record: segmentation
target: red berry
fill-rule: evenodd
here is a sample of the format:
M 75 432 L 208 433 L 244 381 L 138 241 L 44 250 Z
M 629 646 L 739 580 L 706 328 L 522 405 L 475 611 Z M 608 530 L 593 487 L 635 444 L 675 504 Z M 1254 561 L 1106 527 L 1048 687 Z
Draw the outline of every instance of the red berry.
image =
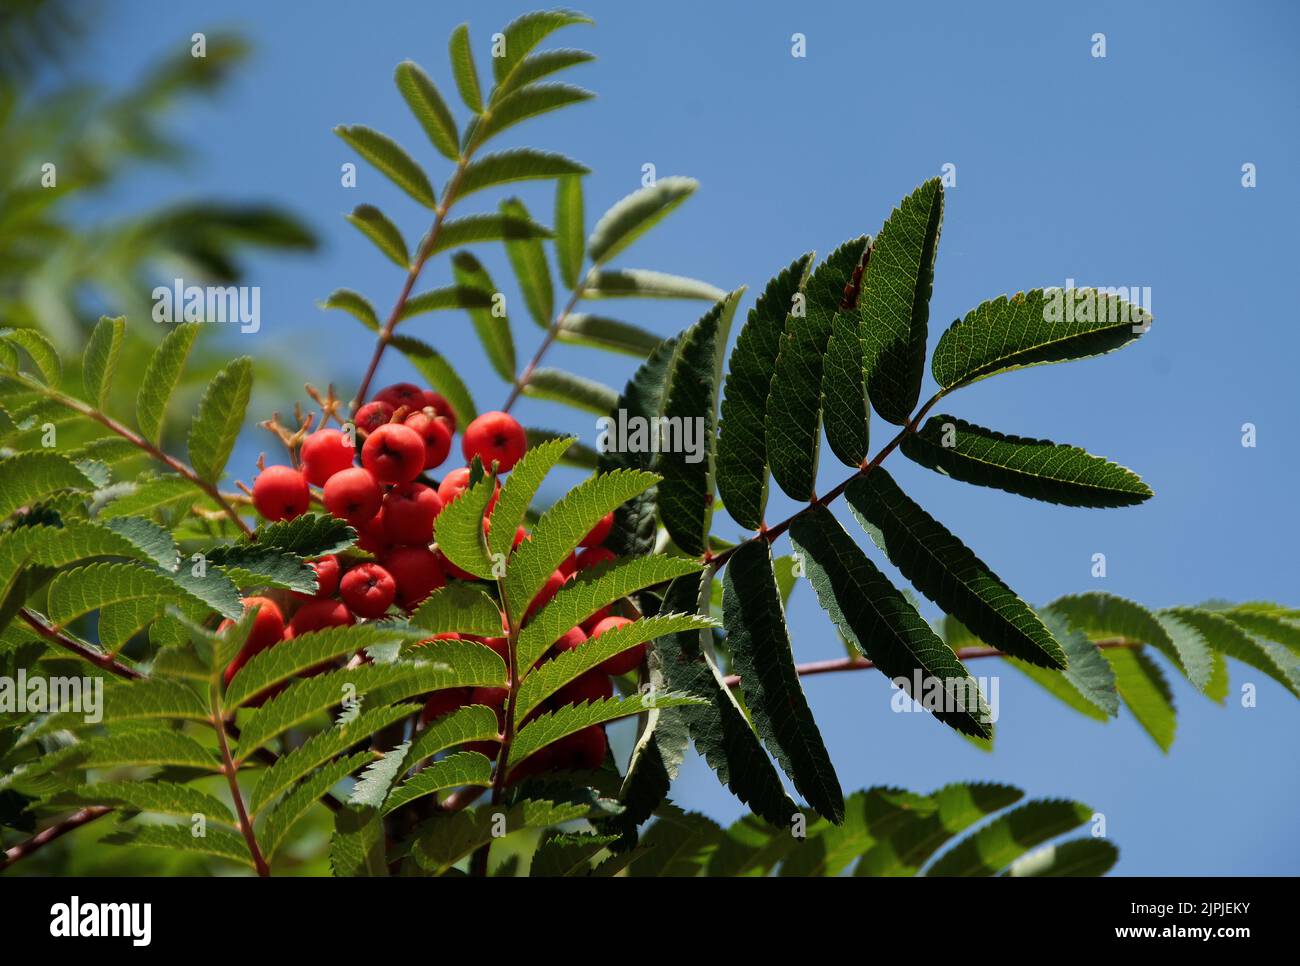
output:
M 551 770 L 554 766 L 552 746 L 546 746 L 530 755 L 523 761 L 517 764 L 509 773 L 507 779 L 507 784 L 512 784 L 528 778 Z
M 283 613 L 275 602 L 266 597 L 250 596 L 242 600 L 245 613 L 257 607 L 257 612 L 247 638 L 238 653 L 225 670 L 225 682 L 227 686 L 240 668 L 254 655 L 276 644 L 283 638 L 285 627 Z M 219 624 L 218 631 L 224 631 L 235 624 L 228 619 Z
M 552 649 L 557 655 L 575 649 L 587 640 L 587 634 L 579 627 L 573 627 L 562 636 L 553 644 Z
M 453 470 L 445 475 L 438 488 L 438 493 L 444 507 L 448 505 L 469 489 L 469 481 L 471 472 L 468 467 L 462 467 Z M 485 509 L 485 515 L 489 517 L 495 507 L 499 495 L 500 483 L 495 483 L 494 491 Z
M 524 454 L 527 444 L 524 429 L 512 416 L 503 412 L 494 411 L 482 414 L 472 421 L 464 431 L 462 439 L 462 449 L 467 462 L 471 462 L 475 456 L 479 457 L 485 468 L 490 468 L 494 460 L 498 465 L 498 472 L 508 472 Z
M 313 569 L 317 577 L 317 590 L 315 594 L 309 595 L 295 592 L 291 595 L 296 599 L 302 601 L 331 597 L 338 589 L 341 569 L 338 558 L 333 555 L 328 555 L 313 561 L 308 561 L 307 565 Z
M 472 692 L 471 703 L 481 705 L 485 705 L 499 712 L 498 717 L 499 724 L 501 719 L 500 712 L 503 712 L 505 703 L 509 693 L 508 689 L 504 687 L 485 687 L 481 686 L 474 688 Z
M 441 394 L 425 389 L 423 406 L 434 410 L 436 414 L 446 420 L 453 435 L 457 427 L 457 422 L 455 412 L 447 400 Z
M 375 563 L 360 563 L 343 576 L 340 586 L 340 595 L 353 613 L 364 618 L 375 618 L 384 614 L 396 597 L 396 582 L 387 570 Z
M 508 639 L 504 637 L 489 637 L 485 638 L 475 638 L 478 642 L 491 649 L 504 661 L 508 660 Z
M 643 643 L 632 647 L 608 659 L 599 665 L 600 670 L 611 676 L 617 676 L 628 673 L 639 666 L 647 648 L 647 644 Z M 593 639 L 608 631 L 632 623 L 629 619 L 614 616 L 605 618 L 595 625 L 589 636 Z
M 352 467 L 335 474 L 326 482 L 323 492 L 323 500 L 330 513 L 359 528 L 374 518 L 382 503 L 383 494 L 378 482 L 368 470 L 360 467 Z
M 424 467 L 425 453 L 424 442 L 414 430 L 402 424 L 388 423 L 378 428 L 366 438 L 362 451 L 362 463 L 381 483 L 394 484 L 408 482 L 418 476 Z
M 304 438 L 301 449 L 301 468 L 308 482 L 322 487 L 331 476 L 353 465 L 355 451 L 347 436 L 336 429 L 322 429 Z
M 398 605 L 408 610 L 414 609 L 435 590 L 445 585 L 446 578 L 438 559 L 426 546 L 394 547 L 383 559 L 383 566 L 392 575 L 397 587 L 395 600 Z
M 600 547 L 609 535 L 614 523 L 614 514 L 612 510 L 604 516 L 580 542 L 580 546 L 587 548 L 593 548 Z
M 383 402 L 391 406 L 394 411 L 405 406 L 410 413 L 423 408 L 425 404 L 425 391 L 420 387 L 411 383 L 395 383 L 380 390 L 374 394 L 374 401 Z
M 593 725 L 569 735 L 553 744 L 553 759 L 556 767 L 577 770 L 596 770 L 604 764 L 608 746 L 603 728 L 598 725 Z
M 584 549 L 576 555 L 576 571 L 583 571 L 617 559 L 617 555 L 605 548 L 596 546 Z
M 366 434 L 372 433 L 381 426 L 387 424 L 394 414 L 396 408 L 386 402 L 378 401 L 372 401 L 359 408 L 354 418 L 354 423 L 356 427 Z
M 288 635 L 295 637 L 307 633 L 334 627 L 347 626 L 354 623 L 353 615 L 345 604 L 334 600 L 316 600 L 303 604 L 289 622 Z
M 434 521 L 443 508 L 443 503 L 434 489 L 419 483 L 411 482 L 393 488 L 384 498 L 382 513 L 387 540 L 394 545 L 427 545 L 432 541 Z
M 582 704 L 605 700 L 614 697 L 614 687 L 610 677 L 598 668 L 586 672 L 557 691 L 554 697 L 556 704 Z
M 572 576 L 577 570 L 577 558 L 575 553 L 571 552 L 559 565 L 557 569 L 566 574 L 566 576 Z
M 580 626 L 583 631 L 590 637 L 595 628 L 602 621 L 610 617 L 611 613 L 611 609 L 607 606 L 601 608 L 593 614 L 583 620 Z
M 357 544 L 358 548 L 378 557 L 386 555 L 394 546 L 387 533 L 384 508 L 382 506 L 371 520 L 359 526 Z
M 451 450 L 452 433 L 446 422 L 437 416 L 430 416 L 421 411 L 406 417 L 404 424 L 416 432 L 424 443 L 426 455 L 423 466 L 425 470 L 436 468 L 444 463 Z
M 452 712 L 470 703 L 471 688 L 465 687 L 460 687 L 441 690 L 430 694 L 421 713 L 420 721 L 422 725 Z
M 275 521 L 292 519 L 306 512 L 310 504 L 310 492 L 306 478 L 298 471 L 288 466 L 275 465 L 267 467 L 260 472 L 253 484 L 253 503 L 258 512 L 267 519 Z
M 551 600 L 566 581 L 565 575 L 561 571 L 557 570 L 552 572 L 541 589 L 534 597 L 525 613 L 525 619 L 529 618 Z

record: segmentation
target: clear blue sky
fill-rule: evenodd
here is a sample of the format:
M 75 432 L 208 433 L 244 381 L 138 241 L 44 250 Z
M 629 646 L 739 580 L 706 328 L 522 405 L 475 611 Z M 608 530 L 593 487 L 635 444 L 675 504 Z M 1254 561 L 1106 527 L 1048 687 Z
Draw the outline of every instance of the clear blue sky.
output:
M 897 200 L 951 161 L 959 181 L 949 192 L 931 310 L 931 347 L 949 321 L 996 294 L 1061 283 L 1151 286 L 1156 325 L 1136 346 L 1102 359 L 1002 375 L 949 397 L 947 410 L 988 427 L 1081 445 L 1140 471 L 1158 495 L 1142 508 L 1108 511 L 1063 509 L 945 480 L 896 457 L 890 471 L 1029 601 L 1100 588 L 1161 606 L 1214 598 L 1300 601 L 1296 546 L 1297 340 L 1292 278 L 1300 161 L 1300 9 L 1291 3 L 935 4 L 601 2 L 580 5 L 598 24 L 557 34 L 553 43 L 590 48 L 600 60 L 572 73 L 598 100 L 519 127 L 509 141 L 565 152 L 589 165 L 588 219 L 639 184 L 642 164 L 701 180 L 699 195 L 631 251 L 623 262 L 756 289 L 797 254 L 876 230 Z M 401 275 L 341 218 L 358 202 L 379 203 L 414 241 L 428 215 L 362 163 L 358 189 L 341 188 L 338 168 L 353 155 L 330 131 L 336 123 L 367 123 L 418 152 L 438 184 L 447 173 L 391 84 L 394 65 L 417 59 L 455 102 L 446 57 L 447 33 L 467 19 L 484 69 L 490 33 L 538 3 L 467 2 L 293 5 L 235 0 L 215 15 L 186 4 L 123 2 L 95 33 L 85 69 L 129 80 L 157 55 L 186 47 L 194 30 L 236 27 L 256 43 L 256 56 L 220 99 L 174 119 L 196 154 L 184 174 L 150 172 L 116 194 L 114 207 L 204 195 L 279 201 L 310 221 L 326 243 L 319 257 L 255 259 L 250 281 L 262 287 L 263 332 L 231 339 L 232 350 L 293 361 L 316 382 L 332 377 L 352 389 L 371 340 L 347 315 L 321 312 L 315 303 L 339 285 L 362 290 L 386 313 Z M 887 783 L 924 791 L 954 779 L 1009 781 L 1036 795 L 1078 797 L 1105 813 L 1126 874 L 1300 873 L 1300 775 L 1294 741 L 1300 706 L 1262 675 L 1234 664 L 1233 683 L 1258 682 L 1259 707 L 1215 706 L 1177 679 L 1178 739 L 1165 757 L 1126 714 L 1104 726 L 1078 717 L 1009 670 L 1003 676 L 997 750 L 985 755 L 925 715 L 891 714 L 887 681 L 873 672 L 812 678 L 806 687 L 846 789 Z M 411 330 L 451 355 L 486 409 L 505 397 L 463 319 L 443 314 L 414 319 Z M 803 661 L 843 653 L 806 583 L 790 604 L 796 652 Z M 679 803 L 727 820 L 740 809 L 696 759 L 675 790 Z M 603 353 L 561 346 L 550 361 L 621 386 L 633 366 Z M 610 307 L 665 336 L 694 320 L 695 305 L 632 303 Z M 592 419 L 531 399 L 519 407 L 526 422 L 595 437 Z M 539 220 L 550 222 L 550 186 L 521 190 Z M 541 332 L 518 310 L 513 321 L 524 359 Z M 498 248 L 479 252 L 508 293 L 510 272 Z M 790 57 L 791 33 L 807 35 L 807 59 Z M 1089 576 L 1093 553 L 1107 554 L 1106 580 Z M 1258 426 L 1258 447 L 1240 446 L 1243 422 Z M 1107 58 L 1089 56 L 1093 33 L 1106 33 Z M 1241 187 L 1241 166 L 1257 165 L 1258 188 Z M 829 452 L 823 460 L 825 487 L 842 475 Z M 445 262 L 426 274 L 429 287 L 446 281 Z M 267 442 L 250 436 L 242 450 L 248 459 Z M 382 373 L 389 380 L 407 374 L 394 359 Z M 775 498 L 769 519 L 789 508 Z

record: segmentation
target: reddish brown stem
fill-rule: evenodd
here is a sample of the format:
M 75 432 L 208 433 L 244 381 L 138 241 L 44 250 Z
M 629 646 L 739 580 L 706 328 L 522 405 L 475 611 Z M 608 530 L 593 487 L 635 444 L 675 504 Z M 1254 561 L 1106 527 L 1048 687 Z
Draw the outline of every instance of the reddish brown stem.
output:
M 66 818 L 39 832 L 22 842 L 6 850 L 0 869 L 5 868 L 31 855 L 46 845 L 62 836 L 112 812 L 112 808 L 105 806 L 89 806 L 79 810 Z
M 18 615 L 34 630 L 41 636 L 76 654 L 83 659 L 106 671 L 127 679 L 139 679 L 143 677 L 141 673 L 116 661 L 108 654 L 96 651 L 62 633 L 27 608 L 21 608 Z

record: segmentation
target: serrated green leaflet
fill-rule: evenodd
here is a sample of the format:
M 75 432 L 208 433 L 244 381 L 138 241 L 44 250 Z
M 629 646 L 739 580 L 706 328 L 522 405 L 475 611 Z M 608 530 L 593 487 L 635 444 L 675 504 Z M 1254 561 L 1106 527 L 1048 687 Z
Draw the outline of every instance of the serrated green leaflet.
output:
M 874 244 L 864 274 L 858 309 L 863 359 L 871 405 L 882 418 L 897 425 L 905 425 L 917 403 L 924 369 L 929 304 L 933 283 L 933 271 L 943 216 L 944 194 L 940 179 L 934 177 L 920 186 L 890 214 Z
M 268 802 L 303 777 L 317 770 L 320 766 L 358 744 L 369 741 L 371 736 L 385 727 L 410 715 L 413 710 L 408 706 L 399 705 L 367 711 L 319 732 L 291 751 L 279 757 L 273 765 L 261 772 L 249 798 L 250 811 L 257 812 Z
M 775 826 L 787 827 L 799 810 L 784 790 L 779 773 L 763 749 L 760 740 L 730 689 L 726 686 L 708 647 L 712 632 L 688 631 L 659 638 L 652 649 L 650 663 L 653 672 L 657 668 L 667 689 L 695 694 L 706 699 L 707 704 L 658 709 L 658 727 L 665 730 L 664 751 L 669 758 L 658 763 L 652 756 L 649 773 L 653 780 L 657 763 L 672 773 L 683 749 L 673 741 L 684 725 L 699 752 L 724 785 L 759 815 Z M 702 576 L 689 575 L 677 579 L 668 587 L 663 604 L 664 610 L 706 612 L 711 576 L 707 570 Z
M 116 735 L 94 738 L 77 746 L 70 755 L 84 767 L 100 769 L 128 766 L 165 766 L 191 767 L 216 772 L 221 771 L 221 765 L 212 752 L 192 738 L 178 732 L 152 729 Z
M 528 674 L 519 690 L 515 708 L 516 719 L 521 720 L 557 691 L 586 672 L 630 648 L 668 634 L 691 630 L 706 630 L 718 626 L 716 621 L 700 615 L 663 613 L 650 617 L 645 617 L 605 632 L 541 664 Z
M 379 331 L 380 323 L 373 305 L 363 296 L 356 292 L 348 289 L 337 289 L 326 299 L 320 303 L 322 308 L 340 309 L 349 313 L 359 320 L 364 326 L 372 331 Z
M 825 507 L 818 505 L 796 517 L 790 528 L 791 539 L 802 558 L 819 601 L 845 637 L 885 675 L 940 719 L 962 733 L 980 738 L 990 738 L 989 712 L 975 680 L 969 676 L 961 663 L 903 596 L 867 558 Z
M 1002 875 L 1014 877 L 1093 877 L 1103 875 L 1110 870 L 1118 859 L 1119 851 L 1115 845 L 1107 840 L 1095 838 L 1079 838 L 1046 847 L 1016 860 Z
M 733 670 L 740 675 L 740 687 L 756 731 L 804 798 L 821 814 L 836 823 L 844 818 L 844 800 L 837 776 L 799 681 L 768 544 L 761 539 L 742 543 L 731 555 L 723 572 L 723 613 Z
M 196 814 L 202 815 L 212 820 L 234 825 L 236 818 L 229 807 L 211 795 L 195 787 L 178 783 L 154 780 L 147 782 L 123 781 L 102 781 L 79 788 L 78 795 L 88 802 L 113 802 L 143 811 L 189 818 Z
M 101 317 L 87 341 L 82 361 L 82 380 L 87 400 L 96 407 L 102 409 L 107 401 L 125 333 L 125 317 L 113 318 Z
M 513 381 L 516 374 L 516 362 L 515 347 L 509 319 L 503 303 L 496 300 L 497 287 L 478 259 L 469 252 L 461 251 L 452 256 L 452 266 L 457 285 L 477 290 L 487 296 L 487 305 L 470 307 L 468 311 L 477 335 L 494 370 L 503 380 Z
M 654 696 L 636 695 L 612 698 L 579 705 L 566 705 L 550 713 L 542 715 L 525 725 L 518 733 L 510 752 L 510 763 L 512 767 L 548 745 L 585 728 L 610 722 L 638 714 L 647 709 L 652 703 L 661 708 L 671 708 L 686 705 L 703 704 L 703 699 L 690 695 L 672 692 Z
M 1034 365 L 1078 359 L 1113 351 L 1133 341 L 1150 328 L 1151 314 L 1104 289 L 1034 290 L 984 302 L 950 327 L 941 338 L 932 357 L 932 372 L 937 384 L 948 390 L 1003 371 Z
M 380 808 L 396 779 L 403 770 L 410 744 L 408 740 L 382 754 L 367 765 L 363 773 L 353 786 L 348 798 L 348 805 Z
M 662 341 L 659 336 L 640 327 L 611 318 L 583 313 L 571 313 L 565 316 L 557 328 L 556 335 L 559 341 L 571 344 L 604 349 L 643 358 L 653 351 Z
M 824 426 L 828 443 L 833 453 L 846 465 L 856 467 L 867 459 L 869 443 L 869 407 L 864 372 L 860 321 L 852 311 L 845 309 L 834 314 L 823 364 L 821 392 Z
M 524 395 L 560 403 L 601 416 L 607 415 L 617 403 L 618 394 L 611 388 L 599 382 L 568 371 L 549 367 L 542 367 L 534 370 L 524 388 Z
M 545 330 L 549 329 L 554 311 L 554 296 L 549 265 L 541 239 L 535 238 L 506 240 L 505 244 L 507 254 L 530 315 L 538 326 Z M 503 216 L 531 222 L 530 213 L 518 198 L 510 198 L 501 203 L 499 209 Z
M 1160 667 L 1141 649 L 1110 648 L 1101 652 L 1111 666 L 1115 676 L 1118 693 L 1138 724 L 1152 739 L 1163 752 L 1168 752 L 1175 738 L 1177 723 L 1172 691 Z
M 892 562 L 916 588 L 957 619 L 988 644 L 1033 664 L 1060 669 L 1067 665 L 1065 654 L 1033 610 L 947 529 L 909 498 L 881 466 L 854 480 L 846 489 L 846 498 L 855 515 Z
M 805 286 L 802 315 L 793 311 L 787 320 L 774 367 L 766 405 L 765 426 L 766 451 L 773 478 L 790 497 L 802 501 L 810 498 L 816 477 L 821 427 L 821 395 L 824 358 L 833 318 L 866 250 L 868 240 L 863 237 L 844 243 L 813 271 Z
M 223 576 L 210 573 L 204 578 L 193 578 L 187 570 L 171 573 L 134 563 L 96 563 L 61 573 L 50 583 L 48 609 L 50 618 L 63 626 L 78 617 L 111 604 L 135 600 L 151 601 L 160 615 L 168 602 L 176 598 L 178 591 L 190 602 L 216 609 L 225 616 L 236 617 L 242 612 L 237 589 Z
M 335 816 L 335 828 L 330 840 L 329 854 L 331 871 L 335 877 L 388 877 L 388 867 L 385 855 L 386 844 L 383 823 L 377 808 L 342 808 Z
M 362 752 L 330 762 L 309 776 L 285 795 L 268 810 L 261 821 L 258 838 L 261 849 L 267 858 L 273 857 L 295 823 L 313 807 L 332 788 L 357 770 L 371 758 L 370 754 Z
M 449 788 L 460 786 L 473 786 L 486 787 L 492 783 L 492 761 L 479 752 L 458 752 L 430 764 L 395 788 L 384 802 L 382 812 L 386 814 L 416 799 Z
M 634 470 L 617 470 L 588 478 L 564 496 L 542 515 L 528 540 L 514 553 L 504 580 L 504 588 L 509 614 L 520 617 L 549 576 L 605 514 L 658 482 L 658 474 Z
M 438 515 L 435 522 L 435 539 L 440 550 L 455 565 L 481 579 L 494 580 L 493 561 L 488 552 L 482 521 L 488 503 L 495 491 L 497 484 L 494 476 L 484 476 L 444 508 Z
M 551 237 L 550 230 L 530 220 L 496 214 L 478 214 L 444 222 L 441 230 L 428 252 L 430 256 L 462 245 L 481 242 L 507 241 L 514 239 L 538 239 Z
M 547 37 L 557 30 L 570 25 L 594 23 L 591 19 L 574 11 L 562 10 L 549 10 L 525 13 L 508 24 L 502 32 L 502 56 L 494 57 L 492 63 L 493 74 L 499 90 L 509 90 L 528 55 Z
M 410 255 L 405 241 L 399 229 L 377 207 L 367 204 L 358 205 L 347 217 L 348 221 L 374 243 L 379 250 L 401 268 L 408 269 L 410 264 Z
M 981 875 L 994 875 L 1033 847 L 1087 822 L 1093 811 L 1082 803 L 1056 800 L 1037 800 L 1025 804 L 995 819 L 939 857 L 927 871 L 926 876 Z
M 136 406 L 137 420 L 141 435 L 154 444 L 159 443 L 168 404 L 177 385 L 201 325 L 193 322 L 178 325 L 169 332 L 152 355 L 140 382 Z
M 1215 650 L 1264 672 L 1289 690 L 1294 695 L 1300 698 L 1300 662 L 1284 648 L 1255 638 L 1242 626 L 1223 614 L 1198 608 L 1176 607 L 1160 612 L 1175 618 L 1182 623 L 1197 630 Z
M 500 730 L 495 710 L 484 705 L 468 705 L 432 720 L 414 739 L 408 753 L 408 764 L 413 765 L 444 750 L 473 741 L 495 740 Z
M 221 568 L 222 572 L 240 587 L 271 587 L 289 590 L 308 595 L 315 595 L 318 586 L 315 571 L 294 554 L 274 548 L 248 544 L 213 548 L 207 553 L 208 563 Z
M 202 397 L 191 426 L 188 443 L 191 464 L 200 478 L 214 484 L 220 480 L 242 426 L 251 393 L 253 360 L 249 357 L 241 357 L 231 362 L 214 377 Z
M 0 519 L 7 517 L 19 508 L 61 489 L 93 489 L 95 483 L 85 472 L 65 456 L 49 451 L 30 451 L 0 459 L 0 471 L 4 474 L 5 484 L 0 490 Z
M 483 106 L 479 79 L 470 44 L 468 28 L 468 24 L 461 24 L 452 33 L 449 42 L 449 51 L 453 73 L 458 91 L 466 107 L 477 114 L 482 112 Z
M 605 606 L 645 588 L 700 570 L 700 565 L 690 559 L 656 555 L 619 560 L 607 566 L 578 571 L 573 580 L 565 584 L 547 604 L 533 616 L 520 633 L 516 647 L 517 666 L 521 674 L 525 674 L 555 641 L 569 629 L 576 626 Z
M 947 415 L 932 416 L 921 430 L 902 441 L 901 452 L 921 465 L 964 482 L 997 488 L 1026 497 L 1064 505 L 1102 508 L 1136 505 L 1153 496 L 1151 489 L 1132 471 L 1069 445 L 1005 435 Z
M 412 854 L 420 866 L 434 874 L 440 874 L 496 837 L 495 830 L 500 828 L 502 814 L 507 834 L 532 828 L 541 828 L 582 818 L 590 813 L 591 807 L 583 802 L 553 802 L 528 799 L 504 809 L 493 807 L 467 809 L 450 814 L 436 816 L 420 828 L 412 847 Z
M 209 826 L 203 836 L 194 837 L 188 825 L 160 825 L 136 825 L 129 828 L 121 828 L 100 840 L 106 844 L 157 848 L 173 852 L 190 852 L 210 855 L 252 867 L 253 862 L 244 839 L 236 832 L 222 828 Z
M 584 231 L 584 202 L 582 180 L 580 176 L 565 176 L 557 180 L 554 225 L 556 257 L 562 282 L 568 289 L 577 289 L 585 252 Z
M 1249 604 L 1225 612 L 1224 616 L 1248 631 L 1256 635 L 1283 645 L 1295 654 L 1300 654 L 1300 624 L 1289 619 L 1286 611 L 1274 612 L 1252 608 Z
M 528 148 L 517 148 L 483 156 L 467 165 L 457 185 L 457 197 L 462 198 L 476 191 L 503 184 L 526 180 L 548 179 L 590 173 L 588 168 L 562 155 Z
M 62 378 L 62 362 L 52 343 L 40 332 L 33 328 L 5 328 L 0 331 L 0 338 L 22 348 L 35 364 L 43 382 L 48 386 L 56 388 L 60 385 Z
M 489 115 L 474 118 L 467 127 L 462 139 L 467 151 L 472 151 L 480 145 L 505 130 L 525 120 L 593 97 L 592 92 L 566 84 L 552 83 L 532 83 L 514 90 L 495 103 Z
M 594 265 L 599 266 L 620 253 L 687 199 L 699 186 L 694 179 L 672 176 L 657 179 L 654 184 L 640 189 L 617 202 L 596 223 L 587 242 L 587 251 Z
M 408 60 L 399 64 L 395 71 L 395 82 L 403 98 L 425 131 L 434 147 L 447 158 L 454 161 L 459 159 L 459 135 L 455 121 L 445 101 L 430 78 L 418 65 Z
M 506 482 L 502 487 L 496 504 L 491 515 L 487 541 L 489 555 L 510 555 L 515 535 L 545 478 L 576 438 L 567 437 L 548 441 L 528 450 L 512 469 Z
M 259 546 L 279 549 L 303 557 L 315 557 L 341 552 L 355 544 L 357 533 L 351 526 L 334 517 L 316 513 L 300 515 L 292 520 L 269 523 L 259 527 L 253 538 Z
M 499 636 L 502 630 L 500 613 L 496 604 L 489 596 L 479 589 L 461 584 L 451 584 L 436 590 L 417 607 L 410 617 L 410 624 L 430 634 L 457 633 L 485 636 Z
M 1131 601 L 1103 591 L 1061 597 L 1050 605 L 1051 609 L 1094 638 L 1112 635 L 1125 638 L 1135 643 L 1147 643 L 1158 649 L 1178 665 L 1198 689 L 1205 691 L 1210 683 L 1213 669 L 1211 651 L 1203 639 L 1173 617 L 1156 614 Z
M 583 284 L 583 298 L 594 299 L 619 298 L 654 298 L 697 300 L 715 302 L 726 297 L 726 292 L 712 285 L 695 279 L 654 271 L 639 269 L 623 269 L 593 268 L 588 274 Z
M 422 630 L 400 629 L 379 624 L 367 624 L 359 626 L 330 628 L 301 634 L 256 654 L 236 673 L 225 693 L 225 707 L 235 708 L 269 687 L 334 659 L 359 653 L 365 649 L 391 643 L 419 640 L 423 634 Z
M 661 434 L 653 467 L 663 476 L 656 492 L 661 520 L 668 533 L 685 553 L 698 556 L 706 548 L 712 521 L 717 407 L 723 355 L 735 310 L 744 289 L 734 291 L 679 336 L 667 376 L 662 413 L 665 420 L 654 429 Z
M 334 129 L 335 133 L 382 173 L 395 183 L 420 204 L 432 209 L 437 206 L 432 186 L 427 175 L 402 147 L 386 135 L 362 125 L 341 125 Z

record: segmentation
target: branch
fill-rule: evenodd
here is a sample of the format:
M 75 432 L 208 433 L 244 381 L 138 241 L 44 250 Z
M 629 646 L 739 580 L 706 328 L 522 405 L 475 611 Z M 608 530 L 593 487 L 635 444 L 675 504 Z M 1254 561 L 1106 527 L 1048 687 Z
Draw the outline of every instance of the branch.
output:
M 574 289 L 568 302 L 550 326 L 540 346 L 515 381 L 507 398 L 502 407 L 502 412 L 509 412 L 524 390 L 545 354 L 553 344 L 558 336 L 558 331 L 580 300 L 585 287 L 585 280 Z
M 46 397 L 95 421 L 165 465 L 200 489 L 219 506 L 222 510 L 246 536 L 251 536 L 253 531 L 243 519 L 217 486 L 202 479 L 191 467 L 167 453 L 146 439 L 100 410 L 80 400 L 52 388 L 20 372 L 15 372 L 13 377 Z
M 350 408 L 354 414 L 365 401 L 384 352 L 389 343 L 414 286 L 424 267 L 440 234 L 447 215 L 455 201 L 455 195 L 473 153 L 472 149 L 463 154 L 444 192 L 442 200 L 437 208 L 433 225 L 421 244 L 415 260 L 410 267 L 401 291 L 380 334 L 370 361 L 357 393 Z
M 238 817 L 239 828 L 245 839 L 254 862 L 259 877 L 270 877 L 270 872 L 267 863 L 257 843 L 252 824 L 247 813 L 237 778 L 237 769 L 230 752 L 224 719 L 221 708 L 217 682 L 213 681 L 210 690 L 210 698 L 212 714 L 212 723 L 217 733 L 219 746 L 223 763 L 223 772 L 226 776 Z
M 801 677 L 844 671 L 863 670 L 876 667 L 871 660 L 859 657 L 846 658 L 813 662 L 796 665 L 796 673 Z M 969 647 L 959 649 L 954 653 L 961 660 L 989 657 L 1008 657 L 1006 653 L 992 648 L 984 647 Z M 1132 648 L 1142 646 L 1142 642 L 1134 641 L 1124 638 L 1110 638 L 1092 642 L 1097 649 Z M 727 688 L 736 688 L 740 683 L 741 679 L 740 675 L 728 675 L 723 680 Z
M 6 851 L 0 869 L 4 869 L 21 860 L 30 856 L 44 846 L 68 833 L 114 811 L 110 806 L 89 806 L 76 812 L 59 822 L 45 829 Z
M 20 609 L 19 616 L 42 637 L 74 653 L 88 662 L 120 677 L 128 679 L 139 679 L 145 676 L 139 672 L 118 662 L 110 655 L 93 649 L 84 644 L 69 637 L 35 613 L 24 607 Z

